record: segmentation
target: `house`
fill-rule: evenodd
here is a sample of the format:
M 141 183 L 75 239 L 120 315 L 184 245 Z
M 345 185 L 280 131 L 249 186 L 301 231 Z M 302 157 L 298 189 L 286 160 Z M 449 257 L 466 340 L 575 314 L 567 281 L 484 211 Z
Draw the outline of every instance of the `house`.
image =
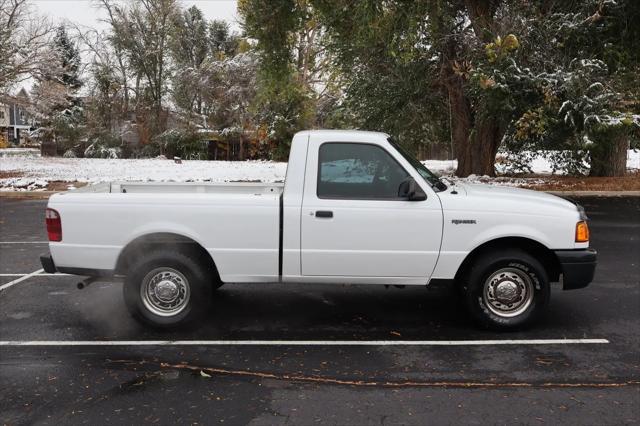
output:
M 34 127 L 34 121 L 27 111 L 27 107 L 30 103 L 30 99 L 27 91 L 23 88 L 14 96 L 7 95 L 0 97 L 0 131 L 11 145 L 20 145 L 28 134 Z
M 0 103 L 0 147 L 4 147 L 7 145 L 9 138 L 8 139 L 9 127 L 10 123 L 9 118 L 10 110 L 8 106 Z

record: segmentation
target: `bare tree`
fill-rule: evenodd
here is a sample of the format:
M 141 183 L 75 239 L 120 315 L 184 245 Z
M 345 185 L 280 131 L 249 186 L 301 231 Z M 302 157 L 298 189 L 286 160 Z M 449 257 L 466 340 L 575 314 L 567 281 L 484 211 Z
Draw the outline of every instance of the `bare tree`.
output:
M 87 128 L 90 135 L 95 133 L 106 132 L 116 133 L 121 127 L 122 123 L 128 119 L 129 105 L 129 93 L 127 70 L 122 53 L 115 50 L 110 41 L 110 33 L 106 31 L 101 31 L 91 28 L 73 25 L 74 33 L 83 56 L 86 60 L 87 68 L 85 85 L 88 89 L 88 95 Z
M 115 59 L 115 67 L 118 73 L 123 92 L 123 101 L 121 111 L 121 117 L 125 117 L 129 111 L 130 88 L 127 71 L 128 69 L 128 64 L 124 53 L 119 45 L 113 43 L 114 33 L 106 37 L 110 47 L 113 48 L 113 55 Z M 98 5 L 105 9 L 108 15 L 107 21 L 113 30 L 118 25 L 117 20 L 118 14 L 119 12 L 110 0 L 95 0 Z
M 163 130 L 164 126 L 162 101 L 167 89 L 168 76 L 169 50 L 168 46 L 170 33 L 172 29 L 172 19 L 178 11 L 176 0 L 136 0 L 125 7 L 121 7 L 110 0 L 101 0 L 103 6 L 108 12 L 113 35 L 111 40 L 113 47 L 127 59 L 129 69 L 134 72 L 136 83 L 136 99 L 140 109 L 140 100 L 144 100 L 143 107 L 150 107 L 152 122 L 149 126 L 152 134 L 158 134 Z
M 44 18 L 36 15 L 31 11 L 27 0 L 0 0 L 0 92 L 6 93 L 12 84 L 18 83 L 32 77 L 37 77 L 50 67 L 50 57 L 52 53 L 50 46 L 54 28 L 51 22 Z

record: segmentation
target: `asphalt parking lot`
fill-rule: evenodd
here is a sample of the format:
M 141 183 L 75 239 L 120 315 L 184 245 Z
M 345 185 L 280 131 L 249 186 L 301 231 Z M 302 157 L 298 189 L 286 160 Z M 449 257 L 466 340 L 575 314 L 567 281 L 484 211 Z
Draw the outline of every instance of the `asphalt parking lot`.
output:
M 596 279 L 587 289 L 564 292 L 555 287 L 548 313 L 535 328 L 515 333 L 495 333 L 476 329 L 448 289 L 297 285 L 226 285 L 219 290 L 210 317 L 196 328 L 162 333 L 141 327 L 126 313 L 119 283 L 96 283 L 83 290 L 76 290 L 77 277 L 36 275 L 0 290 L 0 424 L 266 424 L 637 424 L 640 420 L 640 197 L 580 198 L 591 218 L 592 246 L 600 252 Z M 0 198 L 0 288 L 40 269 L 38 256 L 47 250 L 43 218 L 45 200 L 12 200 Z M 537 339 L 606 339 L 607 343 L 546 344 Z M 476 345 L 393 344 L 398 341 L 478 341 Z M 238 341 L 223 344 L 176 345 L 175 340 Z M 391 342 L 357 346 L 346 343 L 365 340 Z M 128 341 L 114 346 L 86 344 L 100 341 Z M 290 343 L 259 345 L 256 341 L 286 340 Z M 324 345 L 299 345 L 308 339 Z M 493 340 L 516 340 L 507 346 Z M 38 346 L 48 340 L 52 346 Z

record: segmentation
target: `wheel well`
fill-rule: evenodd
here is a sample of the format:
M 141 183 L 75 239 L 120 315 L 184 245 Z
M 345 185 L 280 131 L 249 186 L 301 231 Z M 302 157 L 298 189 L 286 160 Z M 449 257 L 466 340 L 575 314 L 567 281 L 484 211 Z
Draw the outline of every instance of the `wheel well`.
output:
M 479 246 L 469 253 L 461 265 L 456 274 L 456 281 L 463 277 L 479 256 L 496 249 L 513 248 L 522 249 L 540 261 L 544 267 L 551 283 L 559 281 L 561 270 L 560 264 L 554 252 L 542 244 L 534 240 L 522 237 L 506 237 L 489 241 Z
M 160 247 L 167 248 L 196 255 L 200 261 L 204 263 L 214 273 L 214 277 L 219 281 L 220 279 L 218 271 L 214 261 L 209 253 L 197 242 L 187 237 L 178 234 L 168 233 L 156 233 L 143 236 L 136 239 L 131 242 L 123 249 L 118 258 L 115 271 L 116 275 L 125 275 L 130 265 L 141 255 Z

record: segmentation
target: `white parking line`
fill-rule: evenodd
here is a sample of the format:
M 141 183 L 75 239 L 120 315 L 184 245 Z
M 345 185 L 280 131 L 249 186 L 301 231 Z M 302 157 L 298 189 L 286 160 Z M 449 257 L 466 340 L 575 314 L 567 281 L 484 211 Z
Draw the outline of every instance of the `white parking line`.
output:
M 555 345 L 578 344 L 606 344 L 611 343 L 606 339 L 500 339 L 498 340 L 334 340 L 211 340 L 152 340 L 76 341 L 63 340 L 59 341 L 0 341 L 0 346 L 32 346 L 36 347 L 45 346 L 480 346 L 503 345 Z
M 0 245 L 5 244 L 47 244 L 50 242 L 46 241 L 2 241 L 4 242 L 0 242 Z
M 29 274 L 22 276 L 22 277 L 0 286 L 0 291 L 4 290 L 14 285 L 26 280 L 43 272 L 44 272 L 43 268 L 33 272 Z
M 21 277 L 29 275 L 34 276 L 34 275 L 22 273 L 2 273 L 1 272 L 0 277 Z M 36 276 L 67 276 L 70 274 L 58 273 L 41 273 Z

